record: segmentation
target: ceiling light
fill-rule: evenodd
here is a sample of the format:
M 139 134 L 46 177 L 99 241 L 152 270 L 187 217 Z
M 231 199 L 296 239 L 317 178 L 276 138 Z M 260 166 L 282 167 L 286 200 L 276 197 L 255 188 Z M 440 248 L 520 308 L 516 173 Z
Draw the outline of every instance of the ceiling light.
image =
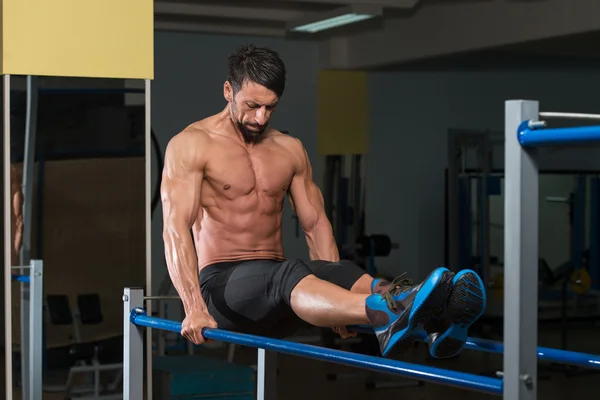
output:
M 300 21 L 293 21 L 289 26 L 289 30 L 295 32 L 314 33 L 362 21 L 382 15 L 382 8 L 378 7 L 358 5 L 340 8 L 326 13 L 318 13 Z

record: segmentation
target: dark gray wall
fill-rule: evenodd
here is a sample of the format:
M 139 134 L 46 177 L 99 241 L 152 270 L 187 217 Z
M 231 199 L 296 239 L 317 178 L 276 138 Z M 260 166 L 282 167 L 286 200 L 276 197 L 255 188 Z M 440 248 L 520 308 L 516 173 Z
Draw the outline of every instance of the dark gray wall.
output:
M 393 275 L 406 271 L 415 276 L 423 277 L 434 267 L 442 265 L 444 258 L 444 171 L 447 165 L 446 144 L 446 133 L 449 128 L 489 129 L 504 132 L 504 101 L 511 99 L 531 99 L 541 101 L 541 111 L 599 112 L 600 102 L 597 95 L 600 84 L 600 73 L 585 69 L 546 70 L 529 68 L 521 71 L 510 68 L 482 72 L 472 69 L 464 72 L 431 71 L 427 72 L 378 72 L 370 75 L 371 117 L 371 139 L 367 170 L 368 187 L 367 206 L 367 227 L 370 232 L 387 232 L 401 245 L 389 258 L 377 260 L 380 271 Z M 546 152 L 543 167 L 598 169 L 600 162 L 597 149 L 569 151 L 552 149 Z M 545 246 L 566 246 L 565 240 L 556 243 L 546 240 Z M 556 182 L 557 190 L 564 190 L 564 179 Z M 565 212 L 555 208 L 547 214 Z M 546 192 L 552 192 L 552 184 L 547 184 Z M 502 165 L 503 155 L 501 151 L 497 158 Z
M 227 56 L 239 46 L 249 42 L 262 46 L 267 46 L 279 52 L 288 67 L 288 76 L 286 92 L 273 118 L 272 126 L 282 130 L 288 130 L 290 134 L 302 140 L 315 167 L 315 178 L 321 180 L 321 170 L 316 153 L 316 92 L 318 65 L 318 49 L 316 44 L 311 42 L 285 41 L 281 39 L 222 36 L 182 33 L 156 32 L 155 41 L 155 79 L 152 84 L 152 126 L 159 139 L 163 151 L 170 138 L 191 123 L 221 111 L 225 105 L 223 94 L 223 84 L 227 76 Z M 166 273 L 162 235 L 162 215 L 158 206 L 154 216 L 152 229 L 153 291 L 157 290 Z M 308 257 L 305 240 L 302 234 L 296 239 L 295 226 L 289 206 L 286 204 L 284 216 L 284 245 L 287 257 Z

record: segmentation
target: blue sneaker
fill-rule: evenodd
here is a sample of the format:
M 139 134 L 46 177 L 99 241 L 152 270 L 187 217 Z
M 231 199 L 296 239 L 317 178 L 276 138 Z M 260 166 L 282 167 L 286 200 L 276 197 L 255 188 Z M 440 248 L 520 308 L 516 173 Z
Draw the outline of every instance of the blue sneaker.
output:
M 464 269 L 453 276 L 453 288 L 448 300 L 446 312 L 440 316 L 429 319 L 423 326 L 427 334 L 427 339 L 431 356 L 437 358 L 452 358 L 460 353 L 467 339 L 469 327 L 483 314 L 486 304 L 486 293 L 484 285 L 478 274 L 472 270 Z
M 413 334 L 418 326 L 445 307 L 452 289 L 452 274 L 447 268 L 437 268 L 423 282 L 414 286 L 410 280 L 395 281 L 386 285 L 387 290 L 371 294 L 366 300 L 366 313 L 379 341 L 382 357 L 392 357 L 398 355 L 410 348 L 414 342 Z M 374 283 L 372 289 L 376 287 L 378 283 Z

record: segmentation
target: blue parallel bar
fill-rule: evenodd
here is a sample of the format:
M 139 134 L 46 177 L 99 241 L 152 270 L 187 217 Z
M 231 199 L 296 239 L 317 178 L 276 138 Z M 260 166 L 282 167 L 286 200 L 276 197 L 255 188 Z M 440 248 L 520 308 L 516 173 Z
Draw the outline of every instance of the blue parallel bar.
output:
M 594 369 L 600 369 L 600 356 L 577 352 L 563 350 L 543 347 L 537 347 L 538 360 L 579 366 Z M 466 349 L 474 350 L 491 353 L 500 354 L 504 354 L 504 346 L 502 342 L 478 338 L 468 337 L 464 347 Z M 373 330 L 368 326 L 358 325 L 348 327 L 351 331 L 360 333 L 373 334 Z M 418 331 L 415 336 L 417 339 L 425 341 L 428 335 L 423 331 Z
M 218 329 L 205 329 L 202 334 L 208 339 L 248 346 L 309 358 L 381 372 L 399 375 L 414 379 L 463 388 L 492 394 L 501 395 L 503 388 L 503 380 L 460 372 L 407 363 L 399 361 L 353 353 L 293 342 L 226 331 Z M 133 308 L 130 314 L 130 321 L 137 326 L 142 326 L 179 333 L 181 332 L 181 323 L 164 319 L 147 316 L 142 308 Z
M 15 281 L 20 282 L 30 283 L 30 277 L 26 275 L 22 275 L 12 274 L 11 277 L 11 281 Z
M 583 353 L 543 347 L 538 347 L 537 350 L 538 356 L 538 360 L 554 362 L 578 366 L 595 369 L 600 369 L 600 356 Z M 464 348 L 493 353 L 504 354 L 504 345 L 500 342 L 485 339 L 475 338 L 468 338 Z
M 600 126 L 590 126 L 567 128 L 555 128 L 551 129 L 537 128 L 529 128 L 528 121 L 524 121 L 519 127 L 517 135 L 519 141 L 522 146 L 529 146 L 552 145 L 564 144 L 582 142 L 600 141 Z

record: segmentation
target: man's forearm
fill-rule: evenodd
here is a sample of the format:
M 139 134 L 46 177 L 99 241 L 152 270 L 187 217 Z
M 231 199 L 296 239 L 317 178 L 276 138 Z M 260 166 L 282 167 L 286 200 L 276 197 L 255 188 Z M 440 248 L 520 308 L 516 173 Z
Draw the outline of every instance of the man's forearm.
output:
M 16 253 L 19 253 L 21 249 L 23 240 L 23 219 L 21 215 L 16 221 L 16 225 L 14 241 L 13 246 L 14 244 L 14 249 Z
M 207 312 L 206 305 L 202 297 L 198 276 L 198 267 L 192 240 L 188 230 L 182 229 L 167 229 L 163 235 L 165 246 L 165 254 L 169 274 L 174 286 L 182 301 L 186 314 L 192 314 L 196 312 Z
M 306 233 L 308 248 L 309 246 L 309 256 L 311 260 L 322 260 L 334 262 L 339 261 L 339 253 L 336 241 L 333 235 L 333 231 L 330 223 L 328 221 L 325 223 L 320 223 L 315 225 L 310 231 Z

